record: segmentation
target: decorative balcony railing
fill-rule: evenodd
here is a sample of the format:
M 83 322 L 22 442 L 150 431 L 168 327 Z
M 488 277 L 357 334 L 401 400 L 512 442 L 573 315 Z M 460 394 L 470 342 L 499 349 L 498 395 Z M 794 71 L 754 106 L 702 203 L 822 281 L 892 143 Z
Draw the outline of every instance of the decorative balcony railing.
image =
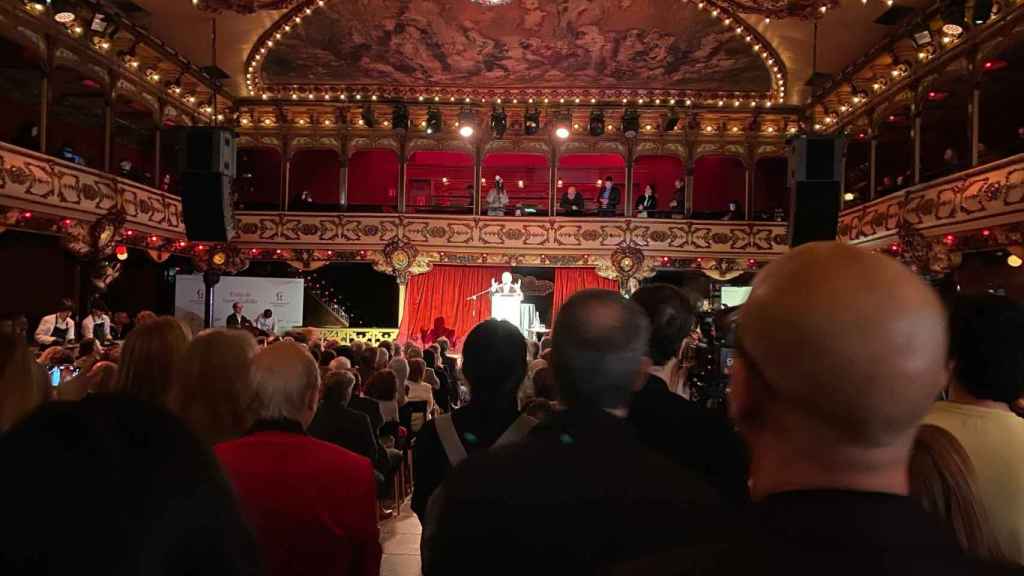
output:
M 1024 218 L 1024 153 L 906 190 L 842 212 L 839 223 L 839 240 L 871 248 L 884 247 L 898 241 L 901 230 L 909 225 L 925 237 L 946 236 L 955 239 L 955 235 L 973 231 L 989 232 L 983 235 L 996 237 L 995 230 L 1020 223 Z
M 125 226 L 146 234 L 157 234 L 170 239 L 185 239 L 184 227 L 181 215 L 181 200 L 176 197 L 128 180 L 4 143 L 0 143 L 0 208 L 4 213 L 3 222 L 8 225 L 16 224 L 33 211 L 60 218 L 92 222 L 119 210 L 125 215 Z

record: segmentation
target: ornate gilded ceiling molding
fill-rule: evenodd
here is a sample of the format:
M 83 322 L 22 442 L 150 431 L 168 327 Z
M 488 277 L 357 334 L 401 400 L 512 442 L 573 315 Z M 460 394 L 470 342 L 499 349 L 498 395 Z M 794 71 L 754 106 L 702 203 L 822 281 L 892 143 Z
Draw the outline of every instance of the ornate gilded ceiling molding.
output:
M 829 9 L 833 9 L 839 6 L 839 0 L 705 0 L 709 4 L 716 7 L 724 8 L 736 13 L 760 15 L 768 19 L 778 19 L 797 18 L 807 20 L 813 20 L 822 17 Z
M 287 9 L 297 3 L 300 0 L 196 0 L 192 4 L 199 9 L 206 12 L 217 13 L 229 11 L 247 15 L 262 11 L 274 11 Z M 324 2 L 320 1 L 321 6 Z
M 705 90 L 661 89 L 622 85 L 613 87 L 577 88 L 534 87 L 527 84 L 516 88 L 466 86 L 465 82 L 415 85 L 415 83 L 386 82 L 340 84 L 336 81 L 295 83 L 291 82 L 268 83 L 264 75 L 264 66 L 272 49 L 301 27 L 306 17 L 315 18 L 328 2 L 324 0 L 301 0 L 262 34 L 250 50 L 245 63 L 245 81 L 248 96 L 277 101 L 295 99 L 298 93 L 307 94 L 310 100 L 346 100 L 353 102 L 360 98 L 420 102 L 429 97 L 436 103 L 526 102 L 595 105 L 663 100 L 667 107 L 685 99 L 700 101 L 724 98 L 739 98 L 745 102 L 754 100 L 757 107 L 785 102 L 787 74 L 783 60 L 775 49 L 756 29 L 728 7 L 705 2 L 693 3 L 694 7 L 706 13 L 712 27 L 720 26 L 746 44 L 768 72 L 771 87 L 768 91 L 722 88 Z M 259 3 L 258 0 L 206 0 L 214 4 L 231 6 L 242 4 Z M 543 16 L 545 5 L 531 7 L 524 2 L 524 9 Z M 817 0 L 823 3 L 836 0 Z M 266 0 L 267 5 L 275 2 Z

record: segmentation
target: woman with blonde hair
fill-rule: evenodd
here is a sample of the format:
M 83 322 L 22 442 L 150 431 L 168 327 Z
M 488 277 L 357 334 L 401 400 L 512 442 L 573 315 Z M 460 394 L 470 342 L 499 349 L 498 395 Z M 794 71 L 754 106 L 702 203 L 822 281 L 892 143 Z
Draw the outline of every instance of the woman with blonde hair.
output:
M 429 415 L 435 412 L 435 405 L 432 385 L 425 382 L 426 370 L 427 370 L 425 361 L 421 358 L 414 358 L 408 361 L 409 365 L 408 382 L 407 380 L 408 392 L 406 398 L 408 402 L 417 401 L 425 401 L 427 404 L 427 411 Z
M 390 361 L 390 354 L 387 349 L 380 347 L 376 348 L 375 370 L 380 370 L 387 369 Z
M 7 431 L 16 423 L 46 401 L 49 393 L 45 370 L 33 360 L 32 354 L 24 343 L 11 334 L 0 334 L 0 433 Z
M 255 338 L 248 331 L 217 329 L 202 332 L 187 348 L 168 397 L 167 406 L 186 422 L 205 443 L 211 445 L 241 436 L 252 425 L 254 418 L 252 407 L 255 395 L 249 381 L 249 363 L 258 350 Z
M 175 371 L 180 364 L 188 345 L 186 336 L 178 322 L 172 317 L 163 317 L 140 324 L 131 331 L 122 349 L 115 391 L 127 394 L 156 403 L 165 403 L 173 384 Z
M 920 428 L 915 439 L 909 467 L 910 496 L 925 509 L 949 525 L 963 549 L 979 557 L 999 562 L 1008 562 L 1008 557 L 1002 549 L 991 528 L 987 511 L 977 495 L 975 470 L 967 453 L 957 439 L 944 428 L 924 423 Z

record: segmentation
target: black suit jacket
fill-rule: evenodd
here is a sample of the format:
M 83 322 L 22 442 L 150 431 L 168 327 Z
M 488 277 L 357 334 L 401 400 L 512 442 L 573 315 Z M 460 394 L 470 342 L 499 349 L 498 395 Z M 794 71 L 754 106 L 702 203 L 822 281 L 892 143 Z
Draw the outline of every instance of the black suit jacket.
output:
M 747 455 L 744 445 L 727 420 L 670 391 L 663 379 L 650 374 L 647 383 L 634 396 L 628 420 L 636 429 L 639 440 L 683 468 L 692 472 L 718 490 L 723 501 L 734 503 L 748 502 L 747 475 Z
M 621 196 L 620 189 L 616 186 L 614 184 L 608 193 L 608 202 L 607 207 L 601 209 L 601 197 L 604 192 L 604 188 L 603 187 L 598 191 L 597 202 L 599 209 L 613 210 L 619 205 Z
M 652 196 L 641 195 L 638 199 L 636 208 L 640 211 L 647 211 L 656 210 L 657 206 L 657 200 L 656 196 L 652 195 Z
M 375 466 L 379 463 L 378 444 L 368 416 L 339 404 L 324 402 L 319 408 L 313 420 L 306 431 L 309 435 L 321 440 L 332 443 L 369 459 Z
M 423 539 L 423 573 L 428 576 L 472 573 L 487 565 L 487 574 L 592 574 L 606 567 L 702 538 L 705 527 L 704 517 L 716 502 L 714 492 L 702 482 L 642 446 L 627 423 L 603 411 L 571 410 L 553 415 L 519 443 L 472 455 L 452 471 L 430 506 Z
M 251 321 L 243 315 L 232 313 L 226 318 L 226 327 L 229 328 L 236 329 L 246 327 L 251 327 L 252 325 Z
M 380 409 L 380 405 L 375 401 L 369 398 L 354 395 L 350 400 L 348 406 L 349 409 L 363 413 L 368 417 L 375 436 L 379 433 L 380 428 L 383 424 L 384 420 Z
M 675 566 L 690 565 L 689 569 L 668 571 L 644 570 L 648 574 L 678 574 L 708 576 L 751 574 L 806 576 L 868 576 L 908 576 L 1022 574 L 1024 568 L 997 566 L 967 556 L 960 548 L 949 527 L 938 518 L 927 513 L 908 497 L 887 494 L 833 490 L 807 490 L 771 495 L 735 517 L 734 521 L 720 523 L 714 530 L 722 530 L 720 543 L 706 555 L 681 550 Z

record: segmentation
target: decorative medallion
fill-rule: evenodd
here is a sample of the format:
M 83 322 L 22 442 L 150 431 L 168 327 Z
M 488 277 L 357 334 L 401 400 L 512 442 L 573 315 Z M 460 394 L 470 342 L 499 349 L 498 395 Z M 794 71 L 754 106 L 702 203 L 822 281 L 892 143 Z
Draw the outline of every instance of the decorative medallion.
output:
M 930 240 L 926 237 L 910 222 L 905 221 L 900 224 L 898 235 L 898 256 L 907 266 L 920 275 L 926 278 L 939 278 L 949 272 L 952 266 L 952 260 L 949 249 L 943 242 Z
M 66 249 L 80 258 L 102 259 L 111 255 L 126 220 L 126 214 L 121 209 L 115 209 L 88 225 L 83 222 L 75 222 L 66 228 L 66 232 L 63 237 L 63 244 Z
M 376 270 L 395 276 L 399 284 L 406 284 L 410 276 L 429 271 L 432 267 L 428 258 L 422 256 L 416 246 L 411 243 L 396 238 L 385 244 L 383 251 L 370 256 Z
M 608 260 L 598 259 L 596 271 L 600 276 L 619 281 L 620 292 L 628 297 L 639 283 L 630 280 L 640 280 L 654 276 L 655 268 L 645 256 L 641 249 L 631 244 L 623 244 L 615 249 Z
M 197 251 L 193 256 L 193 263 L 196 269 L 201 272 L 212 270 L 217 272 L 234 274 L 245 270 L 249 264 L 249 257 L 241 248 L 232 244 L 215 244 L 201 251 Z

